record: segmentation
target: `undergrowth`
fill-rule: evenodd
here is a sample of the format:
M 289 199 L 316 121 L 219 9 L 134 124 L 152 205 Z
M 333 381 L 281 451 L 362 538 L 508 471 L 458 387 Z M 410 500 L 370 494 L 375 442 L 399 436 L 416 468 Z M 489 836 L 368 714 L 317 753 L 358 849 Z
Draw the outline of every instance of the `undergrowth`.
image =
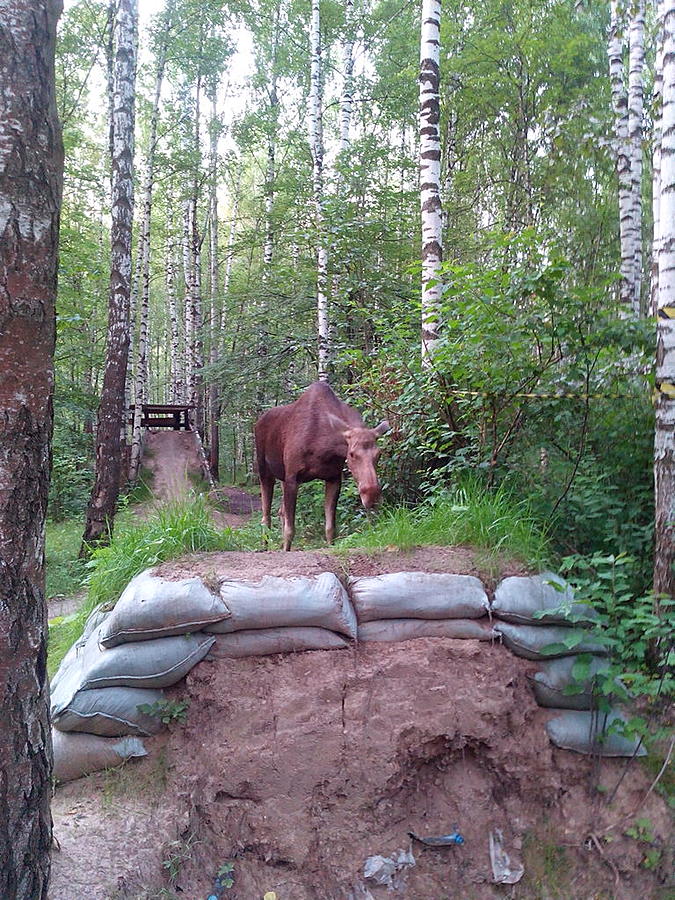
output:
M 426 502 L 414 508 L 401 507 L 385 508 L 360 530 L 339 541 L 338 548 L 362 548 L 372 550 L 391 546 L 402 549 L 427 545 L 469 545 L 495 553 L 507 554 L 535 566 L 545 565 L 552 557 L 547 535 L 526 501 L 517 499 L 507 487 L 501 486 L 492 490 L 485 487 L 476 479 L 467 479 L 453 491 L 436 494 Z
M 257 549 L 260 545 L 260 528 L 252 526 L 235 530 L 228 528 L 220 530 L 212 522 L 207 502 L 201 496 L 159 507 L 145 522 L 123 515 L 119 520 L 111 543 L 107 546 L 95 549 L 86 565 L 87 574 L 84 580 L 87 587 L 87 596 L 77 613 L 50 624 L 49 657 L 50 677 L 69 648 L 81 635 L 87 617 L 96 606 L 103 603 L 114 603 L 132 578 L 143 570 L 187 553 L 205 551 Z

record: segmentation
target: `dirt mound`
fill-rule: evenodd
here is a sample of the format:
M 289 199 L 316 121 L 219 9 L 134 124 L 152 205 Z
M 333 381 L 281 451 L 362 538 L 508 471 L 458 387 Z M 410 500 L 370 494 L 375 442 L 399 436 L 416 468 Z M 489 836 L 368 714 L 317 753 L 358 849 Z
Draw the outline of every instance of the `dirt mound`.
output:
M 235 551 L 193 554 L 160 565 L 156 570 L 161 577 L 177 579 L 196 575 L 206 579 L 215 573 L 235 579 L 256 580 L 267 574 L 283 577 L 295 575 L 312 576 L 329 570 L 344 580 L 349 576 L 377 575 L 389 572 L 411 571 L 468 574 L 480 577 L 490 592 L 500 579 L 507 576 L 527 574 L 525 567 L 516 561 L 505 558 L 486 564 L 485 559 L 470 548 L 458 547 L 420 547 L 404 551 L 394 548 L 368 554 L 357 550 L 345 552 L 315 551 L 268 551 L 256 553 Z
M 459 828 L 465 844 L 435 850 L 413 843 L 416 866 L 408 871 L 396 895 L 419 900 L 446 898 L 617 898 L 656 897 L 658 872 L 639 868 L 646 847 L 623 833 L 630 818 L 605 841 L 602 833 L 638 806 L 650 783 L 640 766 L 634 763 L 611 810 L 588 791 L 595 778 L 604 786 L 614 787 L 626 761 L 593 761 L 551 747 L 543 728 L 549 713 L 536 707 L 525 677 L 536 665 L 512 656 L 504 647 L 438 638 L 354 649 L 200 663 L 174 696 L 190 698 L 187 722 L 148 742 L 152 758 L 126 767 L 116 778 L 128 781 L 129 796 L 113 792 L 105 823 L 79 829 L 77 847 L 68 806 L 77 808 L 76 786 L 67 786 L 65 803 L 57 797 L 57 835 L 65 849 L 56 858 L 52 900 L 151 897 L 170 882 L 173 893 L 196 900 L 210 895 L 219 865 L 233 862 L 235 885 L 224 895 L 241 900 L 259 900 L 266 891 L 275 891 L 279 900 L 332 900 L 369 897 L 362 884 L 363 863 L 369 855 L 390 855 L 411 845 L 408 832 L 435 836 Z M 526 876 L 514 889 L 491 885 L 487 834 L 496 827 L 504 833 L 506 849 L 525 864 Z M 653 792 L 640 810 L 662 844 L 668 834 L 664 802 Z M 80 894 L 64 881 L 73 853 L 88 860 L 89 887 Z M 374 898 L 389 896 L 386 889 L 367 885 Z M 144 787 L 150 793 L 145 807 L 139 805 Z
M 190 477 L 201 478 L 201 464 L 196 435 L 191 432 L 167 430 L 156 431 L 148 430 L 145 437 L 143 463 L 152 474 L 152 491 L 156 500 L 163 502 L 179 499 L 187 495 L 191 487 Z

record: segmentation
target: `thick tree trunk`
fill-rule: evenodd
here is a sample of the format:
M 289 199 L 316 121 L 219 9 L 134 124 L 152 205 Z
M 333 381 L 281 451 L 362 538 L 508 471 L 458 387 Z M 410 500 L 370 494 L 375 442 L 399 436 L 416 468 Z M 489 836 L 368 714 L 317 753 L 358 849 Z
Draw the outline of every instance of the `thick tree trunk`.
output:
M 51 824 L 50 810 L 52 755 L 48 713 L 47 648 L 47 617 L 44 593 L 44 529 L 50 472 L 54 374 L 53 366 L 58 237 L 63 158 L 54 92 L 54 55 L 56 22 L 61 11 L 61 0 L 0 0 L 0 536 L 0 700 L 3 721 L 0 730 L 0 896 L 5 900 L 40 900 L 46 898 L 50 866 Z
M 146 164 L 146 175 L 144 187 L 143 212 L 141 231 L 139 268 L 142 286 L 141 313 L 140 317 L 134 398 L 134 414 L 129 473 L 129 481 L 136 481 L 139 475 L 142 447 L 142 405 L 147 401 L 147 390 L 148 368 L 147 357 L 150 283 L 150 235 L 155 168 L 155 156 L 161 92 L 168 48 L 168 38 L 171 27 L 172 4 L 169 3 L 166 8 L 163 40 L 159 50 L 155 82 L 155 91 L 150 123 L 149 143 Z
M 121 449 L 120 434 L 122 423 L 129 341 L 129 310 L 131 267 L 131 245 L 133 214 L 133 172 L 137 35 L 137 0 L 120 0 L 116 20 L 115 84 L 113 157 L 112 162 L 113 178 L 111 242 L 111 276 L 105 372 L 98 416 L 94 483 L 87 513 L 81 553 L 86 556 L 87 546 L 106 541 L 112 529 L 119 493 L 121 469 Z
M 318 380 L 327 380 L 330 356 L 329 317 L 327 287 L 328 256 L 326 243 L 323 189 L 323 153 L 322 93 L 322 55 L 320 25 L 320 0 L 312 0 L 312 8 L 310 32 L 311 64 L 311 78 L 309 104 L 310 142 L 313 164 L 313 187 L 315 214 L 315 225 L 317 248 L 317 325 L 318 347 Z
M 440 48 L 440 26 L 441 0 L 423 0 L 421 32 L 420 97 L 419 127 L 420 131 L 420 191 L 422 234 L 422 361 L 424 366 L 430 366 L 439 341 L 439 325 L 441 290 L 440 280 L 442 257 L 442 209 L 440 193 L 441 167 L 439 70 Z
M 659 258 L 659 283 L 657 325 L 656 370 L 656 411 L 654 465 L 655 487 L 655 546 L 654 589 L 657 594 L 675 595 L 675 410 L 675 3 L 669 0 L 665 4 L 663 22 L 663 85 L 660 218 L 662 225 Z

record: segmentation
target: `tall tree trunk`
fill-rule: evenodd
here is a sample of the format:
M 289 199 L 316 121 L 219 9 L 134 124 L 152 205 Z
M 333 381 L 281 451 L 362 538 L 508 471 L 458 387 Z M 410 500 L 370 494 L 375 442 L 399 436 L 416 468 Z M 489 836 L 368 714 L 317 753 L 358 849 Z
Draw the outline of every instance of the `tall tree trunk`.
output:
M 209 332 L 210 343 L 209 352 L 209 360 L 212 367 L 218 360 L 219 352 L 218 313 L 219 273 L 218 250 L 218 151 L 219 123 L 217 112 L 217 79 L 211 89 L 212 111 L 211 115 L 210 136 L 209 258 L 210 303 Z M 219 433 L 220 401 L 218 385 L 212 375 L 209 390 L 209 467 L 214 481 L 219 479 Z
M 174 237 L 171 231 L 173 220 L 171 205 L 169 202 L 169 220 L 167 224 L 166 273 L 166 290 L 169 307 L 170 339 L 170 391 L 171 403 L 175 404 L 183 402 L 184 398 L 183 381 L 183 370 L 181 352 L 179 322 L 179 315 L 176 290 L 175 259 L 175 250 Z
M 652 195 L 653 229 L 651 255 L 650 285 L 649 315 L 655 315 L 658 307 L 659 275 L 660 232 L 661 156 L 662 124 L 663 64 L 663 21 L 665 0 L 659 0 L 657 7 L 657 20 L 656 39 L 657 43 L 652 104 L 654 125 L 652 167 Z
M 656 361 L 656 410 L 654 464 L 655 488 L 655 544 L 654 591 L 660 594 L 675 596 L 675 312 L 675 2 L 667 0 L 664 7 L 663 28 L 663 85 L 660 218 L 661 222 L 661 236 L 659 258 L 659 278 Z
M 94 484 L 87 512 L 81 555 L 87 555 L 87 546 L 106 541 L 112 530 L 119 492 L 121 469 L 121 434 L 129 340 L 129 310 L 131 267 L 131 245 L 133 214 L 133 173 L 137 36 L 137 0 L 119 0 L 116 23 L 114 130 L 112 169 L 113 173 L 111 244 L 111 274 L 105 373 L 98 415 Z
M 50 810 L 52 759 L 47 672 L 47 613 L 44 592 L 44 529 L 51 462 L 57 256 L 63 164 L 63 153 L 54 92 L 54 56 L 56 23 L 61 11 L 61 0 L 0 0 L 0 295 L 0 560 L 0 699 L 3 721 L 0 730 L 0 896 L 5 900 L 42 900 L 47 897 L 52 829 Z
M 227 308 L 226 301 L 229 293 L 234 257 L 234 248 L 236 237 L 237 223 L 240 195 L 240 175 L 234 189 L 232 212 L 226 252 L 226 263 L 223 284 L 223 300 L 220 313 L 220 327 L 221 335 L 224 335 L 227 325 Z
M 621 265 L 620 300 L 623 309 L 631 309 L 632 259 L 632 250 L 630 242 L 632 210 L 631 205 L 631 185 L 628 131 L 628 101 L 623 54 L 625 43 L 625 14 L 620 0 L 611 0 L 611 17 L 608 47 L 609 71 L 614 119 L 614 130 L 616 146 L 616 167 L 618 179 L 619 221 Z
M 628 131 L 630 162 L 631 192 L 631 205 L 632 211 L 630 241 L 632 249 L 632 280 L 630 301 L 633 315 L 639 317 L 641 313 L 642 267 L 642 157 L 644 90 L 643 84 L 644 50 L 645 0 L 634 0 L 629 33 Z
M 317 325 L 318 347 L 318 380 L 328 380 L 330 353 L 329 320 L 327 285 L 328 256 L 326 243 L 323 188 L 323 153 L 322 82 L 322 54 L 320 24 L 320 0 L 312 0 L 312 9 L 310 31 L 311 77 L 309 105 L 310 141 L 313 164 L 313 188 L 315 215 L 315 225 L 317 248 Z
M 147 357 L 150 281 L 150 235 L 155 168 L 155 158 L 161 91 L 164 78 L 173 5 L 170 1 L 166 7 L 163 25 L 163 37 L 157 61 L 154 99 L 150 122 L 150 129 L 144 189 L 143 209 L 140 244 L 140 258 L 138 268 L 140 272 L 142 287 L 141 311 L 139 329 L 134 400 L 134 411 L 133 428 L 129 469 L 129 478 L 132 482 L 137 480 L 140 468 L 142 445 L 142 407 L 147 397 L 148 366 Z
M 419 125 L 420 133 L 420 191 L 422 234 L 422 361 L 424 366 L 430 366 L 439 341 L 439 325 L 441 290 L 440 280 L 442 257 L 442 209 L 440 193 L 441 168 L 439 70 L 440 48 L 440 26 L 441 0 L 423 0 L 421 30 L 420 97 Z
M 195 88 L 194 138 L 193 151 L 195 160 L 190 201 L 190 225 L 191 229 L 190 242 L 192 286 L 190 301 L 191 327 L 191 349 L 190 354 L 192 365 L 190 402 L 194 407 L 195 423 L 202 440 L 204 435 L 204 405 L 202 368 L 203 370 L 202 303 L 201 253 L 202 238 L 199 232 L 198 212 L 199 179 L 201 155 L 200 130 L 200 105 L 202 85 L 202 74 L 198 72 Z
M 192 234 L 192 209 L 190 200 L 186 199 L 183 206 L 182 258 L 183 262 L 184 294 L 183 313 L 184 331 L 183 364 L 184 402 L 191 402 L 194 386 L 193 339 L 192 335 L 193 327 L 192 305 L 193 283 L 191 244 Z

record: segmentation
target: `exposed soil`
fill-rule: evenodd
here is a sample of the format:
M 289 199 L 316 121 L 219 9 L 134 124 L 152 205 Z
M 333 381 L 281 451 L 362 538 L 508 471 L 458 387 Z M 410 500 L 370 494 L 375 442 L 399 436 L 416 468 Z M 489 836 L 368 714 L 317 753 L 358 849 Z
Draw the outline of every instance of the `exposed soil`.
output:
M 143 463 L 152 474 L 152 489 L 155 500 L 161 502 L 176 500 L 188 494 L 192 485 L 189 476 L 200 477 L 201 465 L 195 433 L 165 429 L 155 431 L 148 430 L 145 439 Z
M 651 783 L 640 763 L 633 764 L 610 809 L 591 785 L 615 786 L 623 770 L 625 760 L 594 761 L 551 747 L 543 727 L 549 713 L 536 707 L 525 677 L 537 665 L 514 657 L 502 646 L 438 638 L 341 650 L 200 663 L 172 694 L 190 699 L 187 722 L 147 742 L 151 756 L 116 773 L 94 776 L 56 790 L 54 813 L 61 853 L 55 853 L 51 900 L 157 897 L 162 886 L 193 900 L 208 897 L 219 865 L 234 862 L 235 886 L 223 895 L 240 900 L 260 900 L 266 891 L 275 891 L 279 900 L 329 900 L 391 896 L 386 888 L 363 884 L 363 863 L 372 854 L 388 856 L 412 845 L 407 833 L 438 836 L 459 828 L 465 844 L 433 850 L 412 842 L 417 865 L 406 873 L 394 895 L 419 900 L 517 898 L 632 899 L 661 897 L 659 883 L 668 868 L 667 852 L 652 872 L 640 867 L 649 846 L 623 834 Z M 494 827 L 503 831 L 507 851 L 525 864 L 526 876 L 514 887 L 492 885 L 487 836 Z M 652 791 L 638 813 L 652 823 L 656 848 L 663 850 L 669 834 L 665 803 Z M 185 856 L 170 884 L 164 862 Z

